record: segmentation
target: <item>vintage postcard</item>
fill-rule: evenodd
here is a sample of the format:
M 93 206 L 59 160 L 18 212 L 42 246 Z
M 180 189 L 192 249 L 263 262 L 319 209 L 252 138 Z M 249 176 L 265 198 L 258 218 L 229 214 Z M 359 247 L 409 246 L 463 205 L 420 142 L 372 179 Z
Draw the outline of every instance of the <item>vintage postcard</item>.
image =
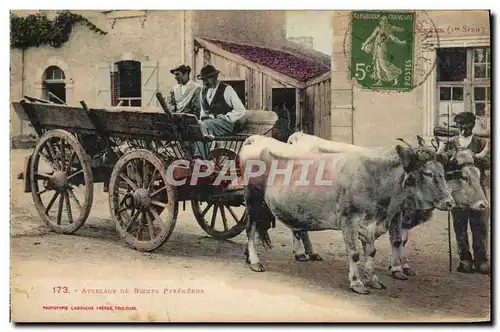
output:
M 490 242 L 492 44 L 490 11 L 382 10 L 298 11 L 272 10 L 10 10 L 10 206 L 10 309 L 12 322 L 491 322 Z

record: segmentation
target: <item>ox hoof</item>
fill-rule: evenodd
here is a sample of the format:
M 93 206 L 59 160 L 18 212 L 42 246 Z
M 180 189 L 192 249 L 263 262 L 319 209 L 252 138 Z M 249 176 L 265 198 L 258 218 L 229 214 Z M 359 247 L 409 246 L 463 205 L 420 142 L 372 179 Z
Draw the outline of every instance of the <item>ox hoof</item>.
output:
M 313 261 L 323 261 L 323 258 L 318 254 L 311 254 L 310 256 L 310 260 Z
M 351 291 L 352 291 L 359 294 L 364 295 L 370 294 L 370 290 L 367 288 L 362 284 L 358 284 L 350 286 Z
M 405 275 L 410 276 L 415 276 L 417 275 L 415 271 L 411 268 L 403 268 L 403 271 Z
M 378 281 L 369 281 L 365 283 L 365 285 L 373 289 L 382 290 L 388 288 L 385 285 Z
M 248 264 L 249 267 L 252 271 L 257 272 L 264 272 L 265 270 L 262 264 L 260 263 L 255 263 L 253 264 Z
M 408 278 L 406 274 L 404 272 L 400 271 L 395 271 L 391 273 L 392 278 L 399 280 L 408 280 Z
M 301 254 L 299 255 L 295 255 L 295 260 L 301 262 L 306 262 L 310 260 L 308 256 L 305 254 Z

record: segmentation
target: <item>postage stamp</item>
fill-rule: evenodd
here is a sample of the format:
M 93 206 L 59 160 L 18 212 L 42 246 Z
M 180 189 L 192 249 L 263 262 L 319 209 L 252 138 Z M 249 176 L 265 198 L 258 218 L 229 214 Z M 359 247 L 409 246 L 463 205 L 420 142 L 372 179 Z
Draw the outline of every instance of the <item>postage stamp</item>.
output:
M 350 23 L 344 39 L 344 53 L 349 59 L 349 78 L 358 85 L 365 89 L 380 91 L 392 91 L 407 92 L 422 84 L 435 67 L 436 59 L 431 59 L 425 54 L 429 40 L 435 40 L 435 44 L 430 45 L 437 48 L 439 44 L 438 29 L 433 28 L 434 23 L 425 11 L 418 13 L 414 11 L 401 12 L 397 11 L 354 11 L 351 15 Z

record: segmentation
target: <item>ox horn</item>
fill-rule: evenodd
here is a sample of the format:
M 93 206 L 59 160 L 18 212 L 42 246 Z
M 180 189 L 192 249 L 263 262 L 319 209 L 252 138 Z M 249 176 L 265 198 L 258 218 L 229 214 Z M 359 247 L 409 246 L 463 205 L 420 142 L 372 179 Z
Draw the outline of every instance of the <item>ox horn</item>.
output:
M 401 138 L 398 138 L 396 139 L 402 142 L 408 146 L 412 153 L 414 153 L 414 151 L 410 144 L 406 142 L 406 141 Z
M 419 135 L 417 135 L 417 140 L 419 145 L 423 147 L 425 146 L 425 140 Z

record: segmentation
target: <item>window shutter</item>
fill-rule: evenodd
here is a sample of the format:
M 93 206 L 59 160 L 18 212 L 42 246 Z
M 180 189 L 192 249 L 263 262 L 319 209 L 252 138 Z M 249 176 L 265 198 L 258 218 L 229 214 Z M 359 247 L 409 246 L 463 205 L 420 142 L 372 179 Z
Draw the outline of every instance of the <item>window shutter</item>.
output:
M 141 103 L 142 107 L 159 107 L 159 104 L 157 100 L 155 95 L 158 89 L 158 61 L 145 61 L 141 63 L 141 86 L 142 84 L 141 93 L 142 101 Z
M 108 63 L 101 63 L 98 68 L 98 79 L 97 102 L 97 107 L 111 107 L 111 72 L 112 64 Z

